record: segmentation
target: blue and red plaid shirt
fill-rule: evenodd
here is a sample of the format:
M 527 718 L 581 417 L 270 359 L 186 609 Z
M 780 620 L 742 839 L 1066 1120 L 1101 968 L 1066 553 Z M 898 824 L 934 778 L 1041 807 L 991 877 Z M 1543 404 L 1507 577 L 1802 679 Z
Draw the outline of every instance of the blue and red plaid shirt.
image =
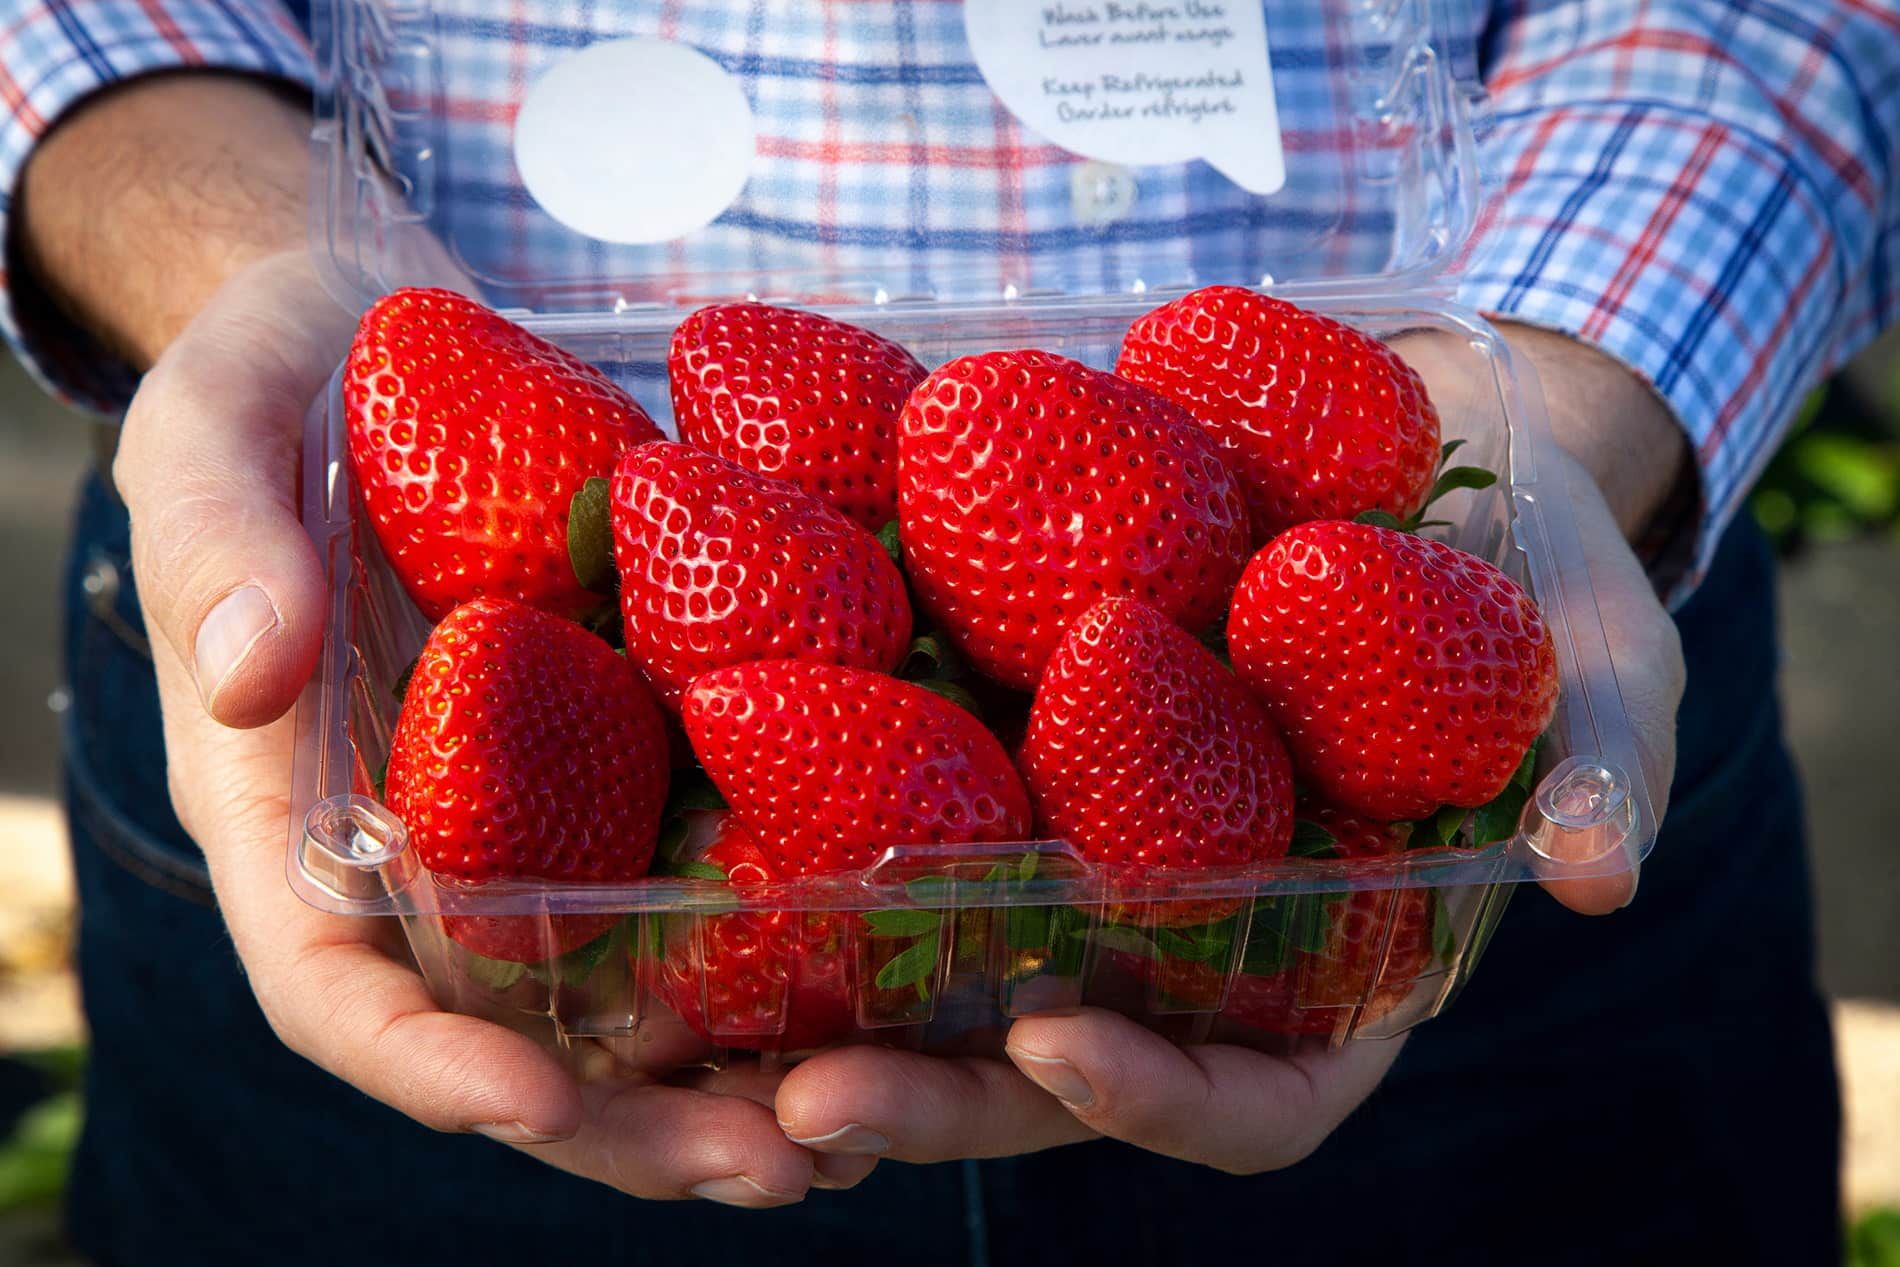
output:
M 1492 99 L 1482 158 L 1501 188 L 1456 274 L 1458 298 L 1476 309 L 1568 333 L 1602 348 L 1655 386 L 1690 435 L 1700 476 L 1701 506 L 1690 584 L 1810 387 L 1895 316 L 1900 246 L 1900 0 L 1458 0 L 1439 6 L 1445 47 L 1475 59 Z M 534 65 L 611 27 L 659 34 L 700 47 L 742 77 L 758 123 L 758 162 L 744 196 L 701 241 L 710 249 L 832 252 L 903 252 L 926 273 L 948 258 L 981 259 L 999 282 L 1100 268 L 1104 281 L 1172 257 L 1247 265 L 1245 224 L 1222 211 L 1199 163 L 1144 178 L 1142 220 L 1111 240 L 1137 261 L 1098 261 L 1105 238 L 1071 232 L 1073 158 L 1027 132 L 991 98 L 972 62 L 955 4 L 921 0 L 785 3 L 780 0 L 515 0 L 509 5 L 448 0 L 434 14 L 456 90 L 440 107 L 458 134 L 453 168 L 438 174 L 432 223 L 470 254 L 563 278 L 613 268 L 615 249 L 562 232 L 522 198 L 509 147 L 509 129 Z M 267 0 L 8 0 L 0 27 L 0 222 L 32 146 L 66 110 L 104 86 L 153 71 L 200 65 L 311 81 L 307 12 Z M 104 411 L 121 408 L 130 379 L 9 287 L 0 310 L 6 336 L 57 392 Z M 1276 62 L 1312 71 L 1278 86 L 1288 147 L 1301 144 L 1305 95 L 1339 91 L 1327 32 L 1271 30 Z M 943 143 L 881 144 L 877 122 L 897 114 L 958 121 Z M 1390 239 L 1391 224 L 1357 226 L 1335 206 L 1334 270 L 1354 269 L 1354 227 L 1371 243 Z

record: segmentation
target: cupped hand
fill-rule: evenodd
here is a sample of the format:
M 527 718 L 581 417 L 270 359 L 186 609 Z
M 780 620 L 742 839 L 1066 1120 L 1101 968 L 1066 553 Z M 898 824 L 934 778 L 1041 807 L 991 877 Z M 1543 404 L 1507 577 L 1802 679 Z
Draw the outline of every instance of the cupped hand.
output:
M 1228 1044 L 1182 1047 L 1122 1016 L 1096 1008 L 1018 1019 L 1007 1034 L 1007 1061 L 976 1058 L 938 1058 L 880 1048 L 852 1047 L 821 1054 L 794 1068 L 779 1087 L 774 1107 L 786 1136 L 820 1153 L 925 1162 L 1026 1153 L 1103 1136 L 1165 1155 L 1241 1175 L 1285 1167 L 1307 1157 L 1375 1087 L 1396 1058 L 1403 1040 L 1355 1043 L 1333 1051 L 1307 1050 L 1282 1059 Z
M 173 805 L 206 856 L 222 913 L 264 1013 L 286 1044 L 332 1073 L 431 1128 L 491 1135 L 565 1169 L 646 1198 L 702 1197 L 748 1207 L 797 1202 L 811 1186 L 849 1187 L 870 1171 L 873 1158 L 817 1156 L 783 1136 L 769 1109 L 777 1078 L 739 1069 L 667 1084 L 641 1078 L 582 1083 L 535 1041 L 496 1024 L 440 1010 L 403 954 L 393 920 L 331 916 L 302 904 L 285 882 L 293 705 L 317 662 L 325 615 L 325 576 L 296 510 L 303 418 L 347 348 L 354 320 L 327 296 L 301 252 L 266 258 L 233 278 L 170 345 L 145 379 L 128 414 L 114 474 L 132 517 L 134 564 L 156 659 Z
M 1656 823 L 1664 818 L 1675 764 L 1676 719 L 1686 673 L 1677 630 L 1629 541 L 1647 535 L 1653 521 L 1691 470 L 1685 433 L 1660 397 L 1643 381 L 1603 351 L 1558 332 L 1506 322 L 1499 327 L 1513 370 L 1544 404 L 1550 433 L 1525 435 L 1546 501 L 1563 500 L 1575 522 L 1615 680 L 1604 684 L 1620 695 Z M 1471 402 L 1490 392 L 1489 371 L 1476 364 L 1467 341 L 1444 333 L 1418 331 L 1393 340 L 1439 404 L 1446 438 L 1464 437 L 1484 410 Z M 1605 876 L 1547 879 L 1543 886 L 1562 904 L 1582 914 L 1608 914 L 1634 900 L 1640 872 L 1636 857 L 1629 856 L 1627 869 Z M 1569 617 L 1586 624 L 1594 618 L 1586 605 L 1571 604 Z

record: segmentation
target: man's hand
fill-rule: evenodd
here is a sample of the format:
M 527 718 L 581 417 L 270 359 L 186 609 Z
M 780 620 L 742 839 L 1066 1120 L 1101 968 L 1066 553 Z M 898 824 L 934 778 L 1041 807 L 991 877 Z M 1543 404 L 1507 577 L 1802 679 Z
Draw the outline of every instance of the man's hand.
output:
M 979 1059 L 942 1059 L 873 1047 L 847 1048 L 819 1055 L 794 1068 L 779 1087 L 775 1108 L 787 1136 L 818 1152 L 922 1162 L 1013 1155 L 1099 1137 L 1113 1138 L 1165 1155 L 1239 1174 L 1282 1168 L 1305 1158 L 1370 1094 L 1397 1056 L 1403 1041 L 1354 1043 L 1336 1051 L 1303 1053 L 1283 1060 L 1225 1044 L 1182 1048 L 1128 1019 L 1097 1009 L 1019 1019 L 1007 1037 L 1008 1062 Z
M 174 807 L 205 853 L 222 913 L 265 1015 L 290 1048 L 430 1128 L 487 1134 L 568 1170 L 647 1198 L 699 1197 L 755 1208 L 800 1200 L 810 1186 L 849 1187 L 870 1172 L 874 1158 L 818 1158 L 781 1134 L 768 1107 L 777 1079 L 738 1069 L 664 1086 L 646 1079 L 581 1084 L 543 1048 L 511 1029 L 439 1010 L 403 953 L 394 921 L 333 917 L 304 906 L 284 881 L 293 704 L 318 660 L 326 606 L 323 571 L 295 509 L 304 414 L 346 351 L 354 319 L 324 294 L 303 247 L 306 119 L 288 95 L 254 80 L 178 75 L 121 87 L 84 107 L 38 150 L 29 171 L 19 246 L 34 275 L 72 316 L 141 368 L 151 365 L 125 422 L 113 475 L 132 516 L 134 565 L 157 670 Z
M 1242 1174 L 1287 1166 L 1309 1155 L 1375 1087 L 1398 1055 L 1400 1041 L 1364 1043 L 1283 1059 L 1221 1044 L 1182 1050 L 1122 1017 L 1088 1010 L 1017 1020 L 1007 1037 L 1008 1062 L 936 1059 L 866 1047 L 820 1055 L 791 1071 L 778 1090 L 775 1110 L 788 1137 L 820 1152 L 920 1161 L 1008 1155 L 1104 1135 L 1171 1156 Z M 1624 535 L 1639 533 L 1677 480 L 1686 453 L 1680 430 L 1648 389 L 1598 352 L 1555 335 L 1514 330 L 1513 350 L 1535 363 L 1549 395 L 1561 452 L 1550 456 L 1562 467 L 1627 707 L 1660 819 L 1673 770 L 1675 719 L 1684 673 L 1678 636 Z M 1628 903 L 1637 886 L 1634 870 L 1626 875 L 1548 883 L 1552 896 L 1581 913 L 1607 913 Z M 1462 398 L 1453 379 L 1469 362 L 1422 341 L 1404 348 L 1440 401 Z M 1623 479 L 1607 500 L 1596 478 Z
M 1678 633 L 1628 542 L 1644 537 L 1691 470 L 1686 435 L 1661 399 L 1642 381 L 1605 353 L 1562 334 L 1507 322 L 1499 326 L 1520 369 L 1528 367 L 1539 382 L 1557 444 L 1558 486 L 1567 486 L 1623 702 L 1633 730 L 1656 820 L 1664 817 L 1674 770 L 1676 721 L 1685 675 Z M 1407 336 L 1399 345 L 1440 403 L 1468 397 L 1469 356 L 1442 335 Z M 1633 901 L 1640 873 L 1634 862 L 1626 873 L 1593 878 L 1549 881 L 1544 887 L 1563 904 L 1585 915 L 1610 913 Z M 1458 418 L 1445 418 L 1447 434 L 1456 434 Z
M 297 253 L 259 261 L 230 282 L 172 343 L 146 378 L 127 419 L 115 475 L 132 514 L 135 565 L 156 661 L 174 806 L 207 858 L 221 911 L 265 1015 L 288 1046 L 355 1086 L 434 1129 L 477 1132 L 524 1148 L 552 1164 L 648 1198 L 702 1197 L 750 1207 L 796 1202 L 810 1186 L 847 1187 L 865 1177 L 874 1158 L 815 1158 L 778 1131 L 768 1106 L 776 1080 L 743 1070 L 698 1076 L 689 1086 L 635 1080 L 582 1086 L 539 1044 L 505 1027 L 439 1010 L 404 954 L 393 921 L 329 916 L 303 905 L 283 879 L 292 723 L 279 717 L 309 677 L 319 647 L 325 608 L 322 572 L 294 508 L 302 418 L 346 349 L 352 322 L 322 291 L 304 256 Z

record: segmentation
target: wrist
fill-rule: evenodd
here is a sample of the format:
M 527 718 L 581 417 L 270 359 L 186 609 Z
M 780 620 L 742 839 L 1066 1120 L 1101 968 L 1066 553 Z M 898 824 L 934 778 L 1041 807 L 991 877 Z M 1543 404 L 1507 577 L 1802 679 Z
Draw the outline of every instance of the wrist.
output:
M 289 90 L 269 80 L 216 72 L 164 74 L 131 81 L 102 92 L 72 112 L 37 147 L 21 178 L 8 246 L 12 267 L 45 292 L 64 314 L 142 372 L 226 280 L 258 259 L 304 246 L 309 115 Z
M 1642 540 L 1686 500 L 1693 503 L 1695 473 L 1687 437 L 1670 407 L 1647 382 L 1605 352 L 1562 333 L 1500 319 L 1499 326 L 1514 355 L 1532 364 L 1540 381 L 1555 439 L 1594 481 L 1627 539 Z

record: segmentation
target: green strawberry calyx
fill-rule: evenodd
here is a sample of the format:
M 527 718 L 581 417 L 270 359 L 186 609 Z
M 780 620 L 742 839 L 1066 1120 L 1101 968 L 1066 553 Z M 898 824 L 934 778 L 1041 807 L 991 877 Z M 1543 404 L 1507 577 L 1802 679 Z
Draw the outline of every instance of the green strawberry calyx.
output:
M 570 501 L 567 525 L 567 544 L 569 560 L 577 581 L 584 589 L 605 595 L 612 593 L 617 585 L 613 551 L 610 484 L 607 478 L 596 476 L 585 480 Z
M 1411 822 L 1409 848 L 1459 847 L 1480 848 L 1512 838 L 1516 833 L 1525 807 L 1535 786 L 1535 768 L 1545 737 L 1541 736 L 1529 746 L 1515 771 L 1501 792 L 1489 802 L 1474 809 L 1447 805 L 1432 815 Z
M 494 992 L 508 990 L 525 976 L 547 986 L 559 985 L 574 989 L 584 985 L 611 953 L 619 927 L 616 926 L 589 942 L 551 960 L 533 964 L 491 959 L 469 952 L 465 954 L 463 969 L 468 978 Z
M 910 942 L 882 963 L 873 981 L 878 989 L 914 989 L 920 1001 L 928 1000 L 940 958 L 947 923 L 954 935 L 956 921 L 970 919 L 972 936 L 982 935 L 976 924 L 994 913 L 981 908 L 949 909 L 953 879 L 943 876 L 925 876 L 908 882 L 905 892 L 915 905 L 868 912 L 861 918 L 871 938 Z M 1006 945 L 1029 970 L 1021 975 L 1058 974 L 1072 977 L 1081 971 L 1087 922 L 1081 912 L 1064 905 L 1002 907 Z M 1013 864 L 996 862 L 980 880 L 961 882 L 960 890 L 993 889 L 1000 893 L 1019 892 L 1035 878 L 1040 855 L 1029 851 Z

